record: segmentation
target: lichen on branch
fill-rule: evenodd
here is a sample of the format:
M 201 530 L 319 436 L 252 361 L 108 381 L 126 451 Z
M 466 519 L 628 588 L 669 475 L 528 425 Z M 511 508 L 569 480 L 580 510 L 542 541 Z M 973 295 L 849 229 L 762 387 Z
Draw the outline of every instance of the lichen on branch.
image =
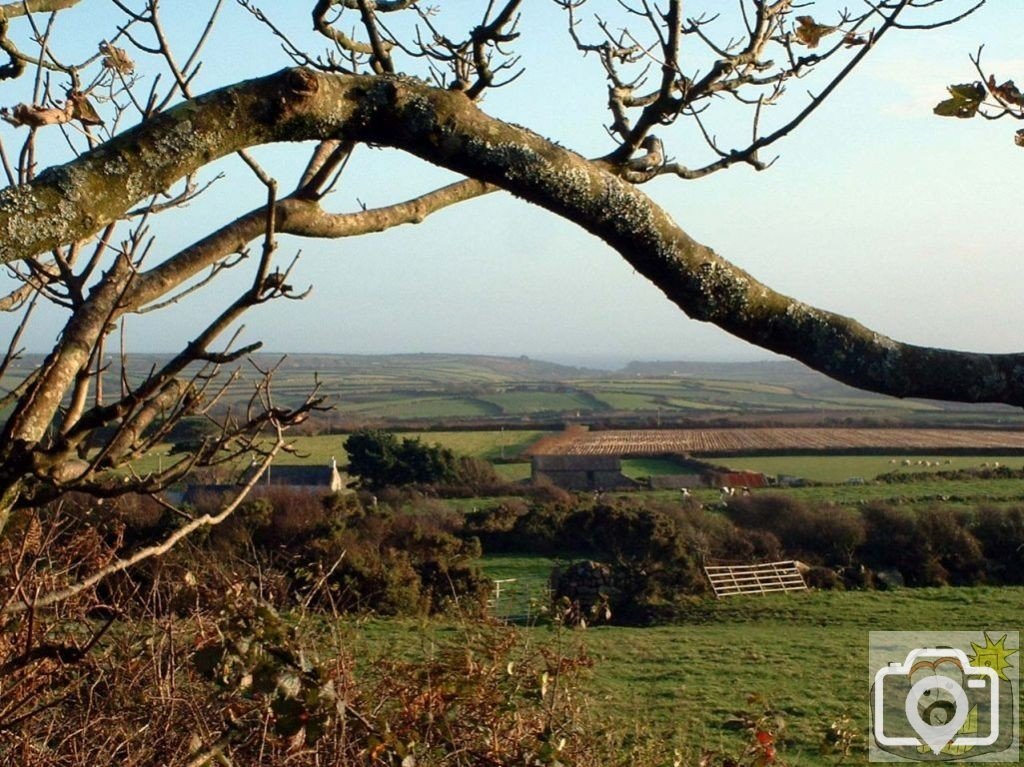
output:
M 620 166 L 586 159 L 528 130 L 487 116 L 463 93 L 433 87 L 409 77 L 330 74 L 304 69 L 291 69 L 215 91 L 149 120 L 68 164 L 48 170 L 30 184 L 0 191 L 0 261 L 12 262 L 87 236 L 121 216 L 133 205 L 215 159 L 250 145 L 281 141 L 340 140 L 391 146 L 490 185 L 501 187 L 584 228 L 610 245 L 691 317 L 714 324 L 761 347 L 787 355 L 850 385 L 896 396 L 1024 404 L 1024 356 L 977 354 L 905 345 L 874 332 L 851 319 L 804 304 L 776 292 L 692 238 L 639 189 L 621 177 Z

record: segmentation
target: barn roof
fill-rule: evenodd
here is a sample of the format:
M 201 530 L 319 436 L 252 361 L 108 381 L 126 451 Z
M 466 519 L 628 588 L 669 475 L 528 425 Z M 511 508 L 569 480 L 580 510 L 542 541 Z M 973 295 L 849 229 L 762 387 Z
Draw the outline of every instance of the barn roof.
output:
M 334 470 L 331 465 L 306 465 L 302 466 L 290 465 L 272 465 L 260 480 L 261 485 L 312 486 L 318 486 L 331 487 Z M 241 482 L 247 481 L 251 475 L 247 470 Z
M 621 470 L 621 458 L 617 456 L 605 455 L 534 455 L 532 459 L 532 469 L 543 471 L 612 471 L 617 472 Z

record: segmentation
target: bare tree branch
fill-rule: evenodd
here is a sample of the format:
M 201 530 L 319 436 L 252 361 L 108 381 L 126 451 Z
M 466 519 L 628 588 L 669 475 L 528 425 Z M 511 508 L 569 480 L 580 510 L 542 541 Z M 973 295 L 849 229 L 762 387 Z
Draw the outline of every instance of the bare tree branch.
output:
M 277 439 L 257 468 L 231 501 L 219 513 L 202 515 L 181 526 L 160 543 L 143 548 L 126 558 L 118 559 L 95 573 L 70 586 L 35 598 L 31 601 L 11 602 L 3 608 L 0 614 L 9 615 L 52 607 L 89 589 L 112 575 L 126 570 L 143 561 L 167 553 L 181 540 L 201 528 L 215 526 L 222 523 L 233 514 L 257 484 L 285 443 L 283 432 L 278 428 Z
M 789 355 L 844 382 L 892 395 L 1024 404 L 1024 356 L 974 354 L 904 345 L 873 332 L 850 319 L 813 308 L 775 292 L 692 239 L 640 191 L 617 177 L 614 168 L 589 161 L 528 131 L 485 116 L 461 93 L 438 90 L 415 82 L 290 70 L 198 98 L 130 132 L 131 141 L 144 146 L 174 141 L 183 120 L 190 126 L 189 139 L 175 144 L 176 149 L 136 161 L 116 151 L 124 142 L 104 146 L 63 167 L 46 172 L 28 187 L 0 192 L 0 227 L 19 232 L 0 249 L 4 260 L 23 258 L 61 241 L 82 238 L 108 218 L 115 218 L 135 202 L 130 198 L 185 175 L 210 159 L 249 144 L 277 140 L 350 140 L 392 145 L 454 170 L 502 187 L 579 224 L 611 245 L 691 316 L 715 324 L 762 347 Z M 90 187 L 106 165 L 116 161 L 124 170 L 125 183 L 87 198 L 73 193 L 41 209 L 66 212 L 56 223 L 31 214 L 14 225 L 12 207 L 28 193 L 41 200 L 55 199 L 58 192 Z M 248 127 L 226 136 L 219 126 L 227 123 Z M 269 108 L 276 119 L 265 119 Z

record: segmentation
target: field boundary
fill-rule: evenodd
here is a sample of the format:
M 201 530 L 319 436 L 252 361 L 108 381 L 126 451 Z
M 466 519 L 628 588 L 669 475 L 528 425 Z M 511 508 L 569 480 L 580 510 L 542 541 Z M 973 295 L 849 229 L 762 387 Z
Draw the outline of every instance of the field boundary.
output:
M 743 594 L 763 594 L 771 592 L 800 591 L 808 589 L 796 561 L 788 560 L 748 565 L 705 565 L 704 570 L 717 598 Z

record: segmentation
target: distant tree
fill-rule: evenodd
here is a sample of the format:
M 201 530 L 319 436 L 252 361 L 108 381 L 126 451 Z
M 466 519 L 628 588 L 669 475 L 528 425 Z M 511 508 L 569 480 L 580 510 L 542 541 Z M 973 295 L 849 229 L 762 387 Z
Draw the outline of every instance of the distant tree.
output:
M 407 438 L 399 439 L 391 432 L 367 429 L 358 431 L 349 436 L 345 443 L 345 448 L 349 456 L 349 472 L 359 477 L 362 485 L 373 489 L 410 484 L 429 484 L 453 481 L 457 476 L 458 461 L 452 451 L 440 446 L 424 444 L 419 439 Z

